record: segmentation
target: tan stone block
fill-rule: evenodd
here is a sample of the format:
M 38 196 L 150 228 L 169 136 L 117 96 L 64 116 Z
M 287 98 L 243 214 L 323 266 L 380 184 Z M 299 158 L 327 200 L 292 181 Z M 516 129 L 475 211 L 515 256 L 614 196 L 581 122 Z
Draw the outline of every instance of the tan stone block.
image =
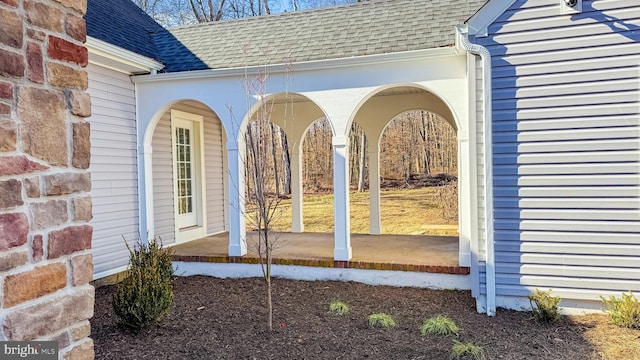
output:
M 18 92 L 18 115 L 22 121 L 22 133 L 23 147 L 25 152 L 56 166 L 66 166 L 68 161 L 66 117 L 66 106 L 64 97 L 62 93 L 31 87 L 19 87 Z
M 81 14 L 84 15 L 86 11 L 87 7 L 87 0 L 54 0 L 60 3 L 66 7 L 73 9 L 77 11 Z
M 0 25 L 0 43 L 15 48 L 22 48 L 23 42 L 23 26 L 21 17 L 14 11 L 0 8 Z
M 67 222 L 68 220 L 67 201 L 63 200 L 53 200 L 43 203 L 33 203 L 30 205 L 30 209 L 32 217 L 32 230 L 42 230 L 61 225 Z
M 25 174 L 40 170 L 45 170 L 50 168 L 36 162 L 30 160 L 25 156 L 8 156 L 6 157 L 0 157 L 0 176 L 15 175 L 21 174 Z
M 71 14 L 67 14 L 65 21 L 66 27 L 66 33 L 71 37 L 83 43 L 86 42 L 86 23 L 83 17 Z
M 79 251 L 86 250 L 91 248 L 91 244 L 93 229 L 91 225 L 84 225 L 82 226 L 68 227 L 64 229 L 50 232 L 48 238 L 48 259 L 53 259 Z
M 86 89 L 88 85 L 88 77 L 86 71 L 75 69 L 61 64 L 53 63 L 48 63 L 47 66 L 49 83 L 54 86 L 79 89 Z
M 90 124 L 85 122 L 86 123 L 73 123 L 73 150 L 72 165 L 77 168 L 82 169 L 88 169 L 90 165 L 91 152 L 90 131 Z
M 64 32 L 64 13 L 58 9 L 43 3 L 32 0 L 25 0 L 24 7 L 27 19 L 28 22 L 38 27 L 60 33 Z
M 0 251 L 10 249 L 24 244 L 28 241 L 29 227 L 29 222 L 25 213 L 10 213 L 8 214 L 0 214 Z
M 11 179 L 6 181 L 0 181 L 0 210 L 4 210 L 14 208 L 24 204 L 22 197 L 22 183 L 15 179 Z
M 21 303 L 56 291 L 67 286 L 66 269 L 66 265 L 60 262 L 44 266 L 37 267 L 31 270 L 6 276 L 3 289 L 4 296 L 3 307 L 10 307 Z
M 91 178 L 89 173 L 64 173 L 60 174 L 56 174 L 44 176 L 44 185 L 45 195 L 49 196 L 64 195 L 79 192 L 89 192 L 91 189 Z
M 0 152 L 7 152 L 16 150 L 17 132 L 17 128 L 15 123 L 11 121 L 0 121 Z
M 74 221 L 90 221 L 92 218 L 92 197 L 82 197 L 80 198 L 76 198 L 73 200 L 74 208 Z
M 72 279 L 73 286 L 77 286 L 87 284 L 93 280 L 93 272 L 94 268 L 91 254 L 87 254 L 75 256 L 71 259 Z
M 82 339 L 91 335 L 91 326 L 89 321 L 84 321 L 79 324 L 70 328 L 69 330 L 70 338 L 73 341 L 78 341 Z
M 29 198 L 39 198 L 41 194 L 40 187 L 40 181 L 39 177 L 35 176 L 37 177 L 28 178 L 24 179 L 23 185 L 25 188 L 26 193 Z
M 35 83 L 42 84 L 44 83 L 44 79 L 43 56 L 41 46 L 33 42 L 29 42 L 27 49 L 27 71 L 29 80 Z
M 32 28 L 27 28 L 27 36 L 30 38 L 39 42 L 44 42 L 44 41 L 46 38 L 46 33 L 43 32 Z
M 67 93 L 68 99 L 71 106 L 71 113 L 80 117 L 87 117 L 91 116 L 91 96 L 87 93 L 83 91 L 71 91 Z
M 61 350 L 69 346 L 70 344 L 70 338 L 69 334 L 67 330 L 66 330 L 46 339 L 49 341 L 57 341 L 58 343 L 58 349 Z
M 21 307 L 12 311 L 8 311 L 2 323 L 2 327 L 7 340 L 30 340 L 57 332 L 74 324 L 88 319 L 93 316 L 94 302 L 94 288 L 89 285 L 79 287 L 74 287 L 70 291 L 26 307 Z
M 0 115 L 10 115 L 11 113 L 11 106 L 5 103 L 0 102 Z
M 22 54 L 16 53 L 8 50 L 0 49 L 0 76 L 13 77 L 20 77 L 24 76 L 25 68 L 24 59 Z
M 32 240 L 32 246 L 31 244 L 32 252 L 32 258 L 34 262 L 38 262 L 42 260 L 44 255 L 43 240 L 43 236 L 41 235 L 35 235 Z
M 50 58 L 75 63 L 85 67 L 88 62 L 88 51 L 85 47 L 55 36 L 48 36 L 48 42 L 47 53 Z
M 0 252 L 0 272 L 2 272 L 10 270 L 26 264 L 28 261 L 28 250 L 19 250 L 17 251 L 8 251 Z
M 77 345 L 72 349 L 63 355 L 63 360 L 93 360 L 95 355 L 94 354 L 94 345 L 93 340 L 89 338 L 85 341 L 78 345 Z

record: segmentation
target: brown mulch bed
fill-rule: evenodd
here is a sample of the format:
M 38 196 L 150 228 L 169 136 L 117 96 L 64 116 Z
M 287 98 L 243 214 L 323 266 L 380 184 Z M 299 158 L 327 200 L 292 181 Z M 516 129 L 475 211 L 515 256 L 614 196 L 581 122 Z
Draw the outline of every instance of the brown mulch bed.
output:
M 600 328 L 615 334 L 616 327 L 607 327 L 606 316 L 595 316 L 563 319 L 555 325 L 538 325 L 527 313 L 502 310 L 494 317 L 478 314 L 469 291 L 442 291 L 367 285 L 356 283 L 319 281 L 315 282 L 274 279 L 274 331 L 266 331 L 265 288 L 262 279 L 223 279 L 199 276 L 175 278 L 175 301 L 170 314 L 157 326 L 136 334 L 118 327 L 111 307 L 112 285 L 96 289 L 95 315 L 92 321 L 92 334 L 95 344 L 96 359 L 449 359 L 449 352 L 454 340 L 473 343 L 484 347 L 488 359 L 605 359 L 586 334 Z M 450 316 L 461 329 L 459 336 L 422 337 L 418 329 L 425 318 L 440 314 Z M 392 315 L 398 324 L 398 328 L 387 330 L 372 329 L 367 324 L 366 317 L 373 312 L 385 312 Z M 336 317 L 327 311 L 331 300 L 343 300 L 351 305 L 351 313 Z

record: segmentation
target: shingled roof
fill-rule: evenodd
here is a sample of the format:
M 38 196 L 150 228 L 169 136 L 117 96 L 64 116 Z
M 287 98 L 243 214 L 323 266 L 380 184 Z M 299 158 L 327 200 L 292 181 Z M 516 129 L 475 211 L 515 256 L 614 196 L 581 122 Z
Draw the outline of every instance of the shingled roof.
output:
M 353 57 L 452 46 L 455 42 L 455 26 L 462 23 L 478 10 L 487 0 L 374 0 L 343 6 L 331 7 L 235 20 L 207 23 L 170 29 L 171 33 L 210 68 L 224 68 Z
M 165 71 L 169 72 L 204 69 L 208 67 L 169 32 L 148 15 L 130 0 L 88 0 L 85 18 L 87 25 L 87 35 L 133 52 L 156 60 L 165 64 Z

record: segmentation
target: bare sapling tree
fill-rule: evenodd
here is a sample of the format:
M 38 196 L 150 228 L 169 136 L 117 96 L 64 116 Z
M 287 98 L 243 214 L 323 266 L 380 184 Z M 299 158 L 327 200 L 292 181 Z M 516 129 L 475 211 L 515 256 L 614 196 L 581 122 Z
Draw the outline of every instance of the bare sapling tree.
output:
M 266 300 L 267 308 L 267 325 L 269 330 L 273 330 L 272 271 L 273 254 L 280 244 L 278 234 L 271 230 L 275 221 L 282 215 L 283 211 L 280 207 L 282 199 L 280 191 L 279 170 L 277 163 L 282 157 L 281 152 L 285 151 L 276 139 L 282 130 L 272 123 L 272 115 L 275 104 L 274 99 L 265 100 L 268 74 L 264 71 L 252 76 L 246 75 L 244 87 L 248 98 L 252 97 L 257 99 L 257 107 L 247 127 L 246 135 L 247 153 L 246 167 L 247 175 L 247 211 L 246 218 L 254 230 L 255 238 L 253 244 L 254 249 L 258 255 L 267 292 Z

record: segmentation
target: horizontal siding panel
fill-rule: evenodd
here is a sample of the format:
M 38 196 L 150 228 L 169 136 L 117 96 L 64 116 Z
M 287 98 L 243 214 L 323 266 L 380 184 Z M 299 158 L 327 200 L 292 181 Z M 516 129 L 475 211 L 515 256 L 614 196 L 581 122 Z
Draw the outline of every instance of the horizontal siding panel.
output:
M 563 210 L 539 209 L 499 209 L 494 212 L 496 217 L 502 219 L 538 220 L 599 220 L 622 221 L 634 221 L 639 219 L 640 217 L 636 211 L 612 210 L 589 210 L 581 209 L 577 212 L 575 209 Z
M 532 231 L 504 230 L 500 229 L 495 232 L 494 237 L 495 241 L 510 241 L 533 242 L 552 242 L 575 243 L 571 246 L 581 247 L 583 243 L 588 244 L 629 244 L 637 246 L 640 245 L 640 238 L 635 233 L 609 233 L 601 231 L 581 232 L 576 232 L 570 231 L 566 232 L 558 231 Z
M 549 265 L 531 264 L 497 264 L 496 271 L 497 276 L 508 275 L 515 275 L 520 274 L 525 276 L 529 275 L 538 276 L 563 276 L 580 278 L 601 279 L 640 280 L 640 271 L 636 268 L 593 267 L 583 266 Z
M 494 145 L 494 154 L 521 154 L 544 153 L 574 152 L 603 151 L 614 151 L 635 150 L 639 147 L 637 139 L 629 138 L 627 139 L 618 139 L 579 141 L 544 141 L 532 143 L 519 143 L 507 142 Z M 625 134 L 630 135 L 638 131 L 631 131 L 627 130 Z M 510 137 L 505 135 L 502 139 Z M 622 130 L 618 135 L 622 135 Z M 516 135 L 512 137 L 520 137 Z
M 494 98 L 498 93 L 513 94 L 514 88 L 518 91 L 529 91 L 542 88 L 547 89 L 554 85 L 562 85 L 563 90 L 570 92 L 574 90 L 566 87 L 579 84 L 582 86 L 600 84 L 595 82 L 621 80 L 631 80 L 635 79 L 638 69 L 634 66 L 629 67 L 617 67 L 609 69 L 589 69 L 581 71 L 573 71 L 569 73 L 548 73 L 536 74 L 525 76 L 513 76 L 497 77 L 493 80 L 492 85 L 494 92 Z M 536 87 L 533 89 L 529 88 Z
M 620 163 L 608 162 L 606 163 L 600 163 L 596 166 L 589 164 L 574 164 L 570 163 L 562 164 L 529 164 L 525 165 L 511 164 L 498 165 L 494 167 L 494 175 L 501 175 L 586 175 L 609 174 L 623 175 L 626 174 L 640 174 L 640 168 L 638 163 L 632 162 Z
M 594 141 L 596 140 L 633 139 L 637 139 L 640 134 L 640 127 L 636 126 L 625 126 L 621 127 L 596 128 L 580 129 L 568 129 L 566 130 L 556 129 L 544 131 L 528 131 L 524 130 L 495 132 L 493 138 L 497 148 L 503 142 L 546 142 L 559 141 L 582 140 L 593 140 L 586 143 L 596 146 L 600 143 Z M 636 142 L 635 146 L 630 146 L 629 149 L 638 149 L 640 145 Z M 539 144 L 540 147 L 546 147 L 549 143 Z
M 556 242 L 526 242 L 513 240 L 511 241 L 496 241 L 496 252 L 512 252 L 522 254 L 529 253 L 575 255 L 581 255 L 592 256 L 593 254 L 604 255 L 627 256 L 640 256 L 640 250 L 637 245 L 621 244 L 581 244 L 577 247 L 575 243 L 563 243 L 561 239 L 557 239 Z
M 640 158 L 640 152 L 636 151 L 585 151 L 583 152 L 558 152 L 550 154 L 546 153 L 542 154 L 521 154 L 514 156 L 499 154 L 493 156 L 493 160 L 495 165 L 510 164 L 553 164 L 576 163 L 599 163 L 622 162 L 633 162 L 637 163 Z
M 587 209 L 629 209 L 633 210 L 638 209 L 639 202 L 637 198 L 577 198 L 566 198 L 562 199 L 554 198 L 520 198 L 516 197 L 512 198 L 498 197 L 494 201 L 495 208 L 512 208 L 529 209 L 533 208 L 550 209 L 577 209 L 575 211 Z
M 515 109 L 499 110 L 494 111 L 492 120 L 497 122 L 502 121 L 524 120 L 547 119 L 559 119 L 606 116 L 611 114 L 624 115 L 637 115 L 640 111 L 640 107 L 635 103 L 620 103 L 618 104 L 597 105 L 583 106 L 557 107 L 552 107 L 540 109 L 520 109 L 516 112 Z
M 573 63 L 580 61 L 597 58 L 604 58 L 637 54 L 637 44 L 622 36 L 617 36 L 613 38 L 621 42 L 609 46 L 587 47 L 583 46 L 578 48 L 574 48 L 564 49 L 560 48 L 554 51 L 545 51 L 544 54 L 538 53 L 527 53 L 494 57 L 492 59 L 492 66 L 497 67 L 507 64 L 510 66 L 516 66 L 529 64 L 542 63 L 565 62 L 569 61 Z M 534 48 L 537 44 L 529 44 Z M 595 40 L 603 41 L 602 37 Z
M 605 88 L 601 91 L 607 91 L 607 94 L 600 93 L 600 85 L 596 89 L 592 89 L 593 94 L 568 92 L 569 94 L 552 96 L 552 93 L 547 96 L 531 98 L 525 98 L 515 97 L 519 94 L 512 94 L 510 98 L 508 94 L 503 94 L 506 100 L 494 99 L 493 106 L 494 110 L 516 109 L 520 110 L 559 107 L 575 107 L 587 105 L 613 104 L 626 103 L 635 103 L 640 97 L 640 92 L 635 88 L 630 91 L 627 89 L 618 89 L 619 86 L 609 86 L 610 90 Z M 577 91 L 577 86 L 571 87 Z M 613 95 L 611 91 L 616 91 Z
M 640 282 L 635 280 L 619 279 L 599 279 L 583 277 L 546 276 L 520 275 L 511 275 L 500 274 L 496 280 L 501 286 L 512 285 L 553 288 L 557 287 L 579 289 L 604 290 L 613 290 L 621 292 L 632 290 L 636 291 L 640 290 Z
M 575 186 L 615 186 L 640 185 L 640 177 L 636 174 L 622 174 L 613 175 L 608 174 L 604 175 L 579 175 L 565 176 L 561 175 L 537 176 L 532 175 L 520 176 L 494 176 L 494 186 L 499 187 L 520 186 L 524 187 L 547 186 L 562 186 L 566 187 Z
M 640 186 L 610 186 L 588 187 L 506 187 L 496 186 L 494 193 L 497 197 L 551 198 L 573 198 L 577 197 L 582 198 L 596 198 L 619 197 L 636 197 L 640 192 Z
M 633 268 L 640 274 L 640 257 L 623 255 L 617 256 L 595 255 L 587 254 L 589 255 L 579 254 L 581 255 L 561 254 L 537 253 L 503 252 L 496 252 L 496 257 L 502 263 L 542 264 L 553 265 L 581 266 L 596 267 L 610 267 L 614 264 L 616 267 Z
M 640 222 L 620 221 L 569 221 L 547 220 L 543 221 L 535 220 L 524 220 L 520 221 L 505 219 L 495 219 L 494 229 L 499 230 L 546 231 L 573 232 L 599 232 L 622 233 L 640 233 Z

